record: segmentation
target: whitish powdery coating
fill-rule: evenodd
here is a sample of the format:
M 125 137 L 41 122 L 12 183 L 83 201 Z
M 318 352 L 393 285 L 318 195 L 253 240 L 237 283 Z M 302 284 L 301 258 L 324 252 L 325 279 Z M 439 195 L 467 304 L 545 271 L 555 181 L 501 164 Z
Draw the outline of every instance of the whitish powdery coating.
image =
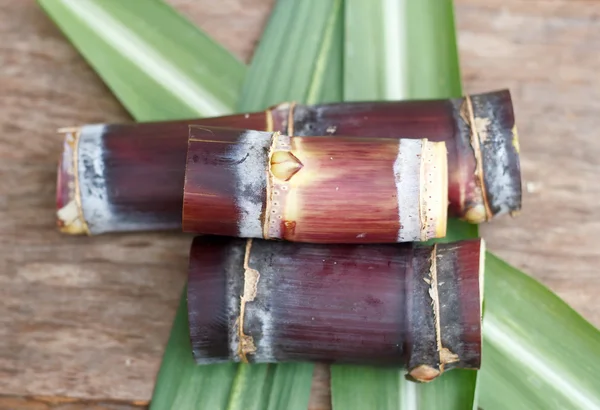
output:
M 421 241 L 420 200 L 420 188 L 422 140 L 399 139 L 398 154 L 393 166 L 394 175 L 397 192 L 398 207 L 400 226 L 398 234 L 398 242 Z
M 108 231 L 116 227 L 114 223 L 114 216 L 108 201 L 107 189 L 104 171 L 104 148 L 102 136 L 105 130 L 105 125 L 100 124 L 96 125 L 86 125 L 81 128 L 78 145 L 78 155 L 79 185 L 81 196 L 81 200 L 82 212 L 91 234 L 96 234 Z
M 263 229 L 261 220 L 264 204 L 264 191 L 266 193 L 268 165 L 268 155 L 273 133 L 253 131 L 246 131 L 239 137 L 239 143 L 234 146 L 232 153 L 234 157 L 246 157 L 243 161 L 235 166 L 236 188 L 236 205 L 239 210 L 240 217 L 238 223 L 238 236 L 245 238 L 263 238 Z

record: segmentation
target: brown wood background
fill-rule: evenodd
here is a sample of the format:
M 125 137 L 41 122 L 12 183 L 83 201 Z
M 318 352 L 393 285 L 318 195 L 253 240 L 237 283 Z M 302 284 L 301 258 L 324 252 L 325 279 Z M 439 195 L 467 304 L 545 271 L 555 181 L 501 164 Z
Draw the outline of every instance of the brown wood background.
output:
M 61 139 L 54 131 L 59 127 L 90 122 L 118 122 L 130 119 L 118 102 L 33 0 L 0 0 L 0 221 L 0 409 L 21 410 L 139 409 L 149 400 L 183 282 L 190 238 L 179 235 L 148 234 L 78 238 L 60 236 L 54 229 L 55 166 Z M 506 87 L 512 89 L 521 139 L 523 172 L 526 189 L 523 213 L 518 220 L 502 219 L 481 229 L 490 249 L 548 285 L 595 325 L 600 325 L 600 308 L 596 295 L 600 290 L 600 252 L 595 249 L 600 228 L 599 135 L 600 87 L 600 0 L 456 0 L 456 8 L 463 78 L 467 93 Z M 240 57 L 248 61 L 274 0 L 169 0 L 178 9 Z M 326 407 L 326 385 L 319 381 L 314 408 Z

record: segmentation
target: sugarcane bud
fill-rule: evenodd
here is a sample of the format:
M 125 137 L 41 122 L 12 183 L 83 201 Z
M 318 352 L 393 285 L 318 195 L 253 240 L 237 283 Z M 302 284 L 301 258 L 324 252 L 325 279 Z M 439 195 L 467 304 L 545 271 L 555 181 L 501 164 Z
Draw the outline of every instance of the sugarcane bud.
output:
M 288 151 L 276 151 L 272 153 L 270 161 L 270 170 L 273 176 L 278 179 L 285 181 L 287 181 L 296 173 L 302 168 L 302 164 L 293 154 Z

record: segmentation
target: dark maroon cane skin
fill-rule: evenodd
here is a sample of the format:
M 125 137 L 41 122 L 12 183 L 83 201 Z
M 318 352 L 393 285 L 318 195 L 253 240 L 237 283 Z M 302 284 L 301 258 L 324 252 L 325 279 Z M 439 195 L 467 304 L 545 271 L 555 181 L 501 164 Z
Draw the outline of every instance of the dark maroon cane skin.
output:
M 472 132 L 469 116 L 466 112 L 466 97 L 462 98 L 414 101 L 366 102 L 335 103 L 310 106 L 282 104 L 272 109 L 273 128 L 296 136 L 325 135 L 366 136 L 388 138 L 426 138 L 432 141 L 445 141 L 448 149 L 449 183 L 449 215 L 461 218 L 467 217 L 468 210 L 477 204 L 480 194 L 476 191 L 480 184 L 485 189 L 493 185 L 493 177 L 481 184 L 475 175 L 476 161 L 469 136 Z M 475 119 L 488 120 L 487 141 L 481 144 L 485 175 L 498 173 L 486 168 L 492 166 L 497 146 L 501 145 L 511 153 L 508 166 L 502 172 L 511 173 L 511 182 L 517 185 L 506 206 L 513 212 L 519 211 L 521 205 L 520 166 L 518 160 L 518 147 L 513 146 L 516 140 L 515 120 L 511 96 L 508 90 L 470 96 Z M 492 214 L 488 219 L 501 211 L 501 206 L 494 203 L 494 193 L 488 190 L 487 195 Z
M 482 222 L 500 214 L 517 213 L 521 207 L 521 187 L 518 145 L 512 101 L 508 89 L 469 97 L 474 118 L 485 125 L 485 139 L 481 141 L 478 155 L 482 166 L 478 169 L 471 138 L 473 122 L 466 110 L 466 98 L 414 101 L 337 103 L 309 106 L 284 103 L 263 112 L 240 114 L 214 118 L 106 126 L 104 133 L 106 181 L 109 187 L 109 199 L 124 216 L 142 214 L 147 222 L 147 230 L 164 229 L 181 229 L 182 196 L 189 124 L 281 132 L 285 134 L 301 136 L 332 135 L 390 138 L 426 138 L 433 141 L 445 141 L 448 150 L 449 216 L 461 218 L 474 223 Z M 68 190 L 58 189 L 57 204 L 66 204 L 74 194 Z M 65 170 L 68 166 L 60 166 L 58 178 L 59 186 L 64 187 L 71 176 Z M 497 160 L 499 149 L 506 154 L 501 162 Z M 479 210 L 482 206 L 487 210 L 484 214 Z
M 434 369 L 479 368 L 481 357 L 481 312 L 480 285 L 481 239 L 433 246 L 417 246 L 413 244 L 378 245 L 325 245 L 253 240 L 249 249 L 248 266 L 259 272 L 256 298 L 245 306 L 244 333 L 252 337 L 258 349 L 247 356 L 249 362 L 315 361 L 334 363 L 351 363 L 406 367 L 410 370 L 426 364 Z M 244 290 L 244 256 L 248 248 L 246 240 L 217 237 L 196 237 L 190 252 L 188 299 L 190 331 L 194 357 L 199 364 L 240 360 L 235 348 L 226 348 L 239 322 L 239 302 Z M 441 364 L 437 342 L 429 280 L 432 254 L 438 263 L 436 267 L 440 309 L 441 346 L 456 355 L 455 361 Z
M 444 144 L 424 141 L 333 136 L 311 137 L 289 137 L 276 133 L 218 127 L 190 126 L 190 131 L 183 197 L 183 231 L 188 233 L 272 239 L 318 243 L 390 243 L 445 237 L 447 218 L 447 158 Z M 411 154 L 411 172 L 425 175 L 419 179 L 423 192 L 427 191 L 428 201 L 423 200 L 421 191 L 399 191 L 397 177 L 393 171 L 404 142 L 424 148 L 417 154 Z M 403 224 L 410 226 L 412 216 L 420 214 L 423 221 L 411 231 L 402 229 Z M 415 206 L 400 215 L 399 201 L 414 201 Z M 280 164 L 288 164 L 292 170 L 290 174 L 280 175 L 288 169 Z M 285 148 L 273 149 L 283 139 Z M 275 158 L 275 154 L 280 154 L 279 163 Z
M 255 127 L 264 127 L 264 113 L 257 113 L 250 116 L 230 116 L 198 120 L 130 124 L 120 125 L 109 125 L 104 135 L 106 171 L 105 177 L 110 188 L 111 202 L 124 214 L 145 214 L 149 216 L 148 220 L 149 228 L 174 230 L 181 228 L 183 191 L 187 148 L 188 143 L 189 125 L 195 123 L 212 126 Z

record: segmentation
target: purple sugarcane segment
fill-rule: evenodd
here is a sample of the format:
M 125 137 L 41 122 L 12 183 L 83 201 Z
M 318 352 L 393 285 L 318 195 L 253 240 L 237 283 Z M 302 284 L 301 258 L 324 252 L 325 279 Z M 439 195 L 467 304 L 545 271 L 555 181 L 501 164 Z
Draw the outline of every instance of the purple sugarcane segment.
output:
M 449 215 L 474 223 L 484 222 L 502 214 L 515 214 L 521 209 L 521 187 L 518 140 L 510 92 L 504 90 L 455 99 L 387 102 L 357 102 L 307 106 L 285 103 L 262 112 L 183 121 L 114 125 L 106 124 L 85 126 L 66 130 L 65 149 L 59 167 L 57 197 L 58 224 L 61 231 L 72 234 L 171 229 L 181 229 L 183 190 L 189 125 L 275 131 L 297 136 L 338 136 L 393 138 L 426 138 L 431 141 L 445 141 L 448 153 Z
M 407 244 L 385 245 L 326 245 L 234 239 L 219 237 L 197 237 L 192 244 L 188 280 L 188 308 L 190 332 L 194 358 L 198 364 L 226 362 L 272 363 L 292 361 L 312 361 L 332 363 L 350 363 L 405 367 L 413 378 L 419 381 L 429 381 L 451 368 L 478 369 L 481 361 L 481 311 L 484 247 L 481 239 L 426 246 Z
M 271 110 L 274 130 L 284 130 L 290 135 L 304 136 L 313 135 L 357 135 L 390 138 L 426 138 L 431 141 L 445 141 L 448 149 L 449 177 L 449 214 L 472 223 L 481 223 L 501 215 L 518 213 L 521 208 L 521 182 L 518 137 L 511 96 L 508 89 L 454 99 L 386 102 L 358 102 L 309 106 L 283 104 Z
M 186 156 L 190 123 L 199 122 L 212 126 L 229 126 L 243 128 L 263 128 L 265 123 L 264 112 L 251 115 L 229 116 L 198 120 L 120 124 L 98 124 L 60 130 L 65 134 L 63 153 L 59 162 L 57 192 L 57 225 L 62 232 L 70 234 L 87 234 L 92 235 L 110 232 L 166 230 L 181 230 L 183 196 Z
M 366 138 L 336 136 L 310 137 L 290 137 L 280 133 L 199 126 L 191 126 L 187 157 L 183 204 L 183 232 L 316 243 L 384 243 L 424 241 L 445 236 L 447 220 L 447 159 L 445 143 L 414 139 Z

